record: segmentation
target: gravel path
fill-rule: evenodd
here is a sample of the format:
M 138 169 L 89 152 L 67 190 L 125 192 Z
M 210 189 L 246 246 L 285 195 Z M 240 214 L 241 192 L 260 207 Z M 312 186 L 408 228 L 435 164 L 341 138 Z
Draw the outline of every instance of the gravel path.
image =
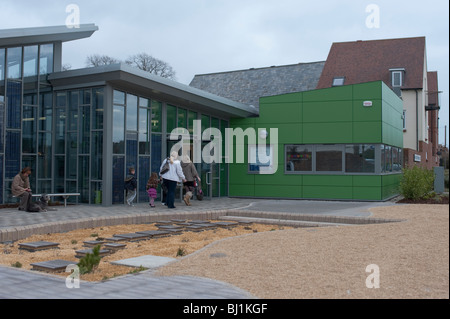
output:
M 336 226 L 311 229 L 306 228 L 253 234 L 226 239 L 213 243 L 201 250 L 164 267 L 158 270 L 158 275 L 190 275 L 210 278 L 224 281 L 243 289 L 260 298 L 288 299 L 300 298 L 449 298 L 449 205 L 397 205 L 393 206 L 372 208 L 373 217 L 404 219 L 408 221 L 394 223 L 351 226 Z M 372 279 L 377 274 L 372 270 L 365 271 L 368 265 L 376 265 L 379 270 L 379 288 L 368 288 L 365 282 L 376 283 Z

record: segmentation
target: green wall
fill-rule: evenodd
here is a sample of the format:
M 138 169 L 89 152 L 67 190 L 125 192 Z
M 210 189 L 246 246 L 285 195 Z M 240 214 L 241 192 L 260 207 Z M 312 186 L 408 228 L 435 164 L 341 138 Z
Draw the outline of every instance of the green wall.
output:
M 268 131 L 272 128 L 278 128 L 278 169 L 276 173 L 268 175 L 249 174 L 247 163 L 229 163 L 229 196 L 244 197 L 331 199 L 370 200 L 382 200 L 395 195 L 401 174 L 377 175 L 353 175 L 285 174 L 285 164 L 284 144 L 360 144 L 364 143 L 377 144 L 386 144 L 398 147 L 403 147 L 402 115 L 403 107 L 402 101 L 381 81 L 367 83 L 260 98 L 260 114 L 258 118 L 235 119 L 230 120 L 230 128 L 264 128 Z M 363 107 L 363 101 L 372 101 L 372 107 Z M 245 160 L 249 159 L 245 145 Z

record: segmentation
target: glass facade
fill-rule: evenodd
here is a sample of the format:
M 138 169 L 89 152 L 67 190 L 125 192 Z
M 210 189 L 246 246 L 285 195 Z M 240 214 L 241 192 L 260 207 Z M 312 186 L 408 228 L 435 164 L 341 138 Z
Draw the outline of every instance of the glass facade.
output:
M 54 89 L 47 78 L 55 69 L 54 43 L 0 48 L 0 203 L 16 201 L 10 194 L 10 185 L 16 174 L 25 166 L 33 168 L 30 180 L 33 193 L 80 193 L 80 197 L 69 197 L 68 202 L 92 204 L 124 203 L 124 180 L 130 167 L 135 167 L 138 184 L 138 195 L 136 201 L 147 202 L 146 184 L 152 172 L 158 172 L 162 160 L 177 141 L 170 141 L 170 132 L 177 127 L 187 128 L 192 137 L 194 120 L 201 120 L 203 130 L 212 126 L 219 129 L 223 136 L 229 121 L 193 110 L 184 106 L 131 92 L 106 86 L 85 87 L 79 84 L 73 88 Z M 228 166 L 223 155 L 223 164 L 197 163 L 196 167 L 202 177 L 203 187 L 207 196 L 226 196 L 228 192 Z M 106 188 L 105 179 L 112 181 Z M 104 123 L 107 117 L 110 123 Z M 205 141 L 203 146 L 211 142 Z

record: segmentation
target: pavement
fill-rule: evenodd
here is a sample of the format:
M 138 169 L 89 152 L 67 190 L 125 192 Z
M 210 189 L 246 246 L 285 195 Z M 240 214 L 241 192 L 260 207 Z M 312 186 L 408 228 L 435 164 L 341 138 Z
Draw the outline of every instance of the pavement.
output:
M 66 278 L 41 272 L 0 266 L 0 299 L 162 299 L 250 299 L 255 298 L 250 293 L 227 283 L 200 277 L 184 276 L 176 276 L 164 277 L 154 275 L 154 269 L 145 270 L 135 274 L 115 278 L 102 282 L 89 282 L 81 281 L 78 288 L 74 287 L 73 280 L 66 284 Z M 152 209 L 147 203 L 141 203 L 131 207 L 126 205 L 115 205 L 108 207 L 93 205 L 72 205 L 57 207 L 57 211 L 50 211 L 43 213 L 28 213 L 19 211 L 15 208 L 8 208 L 0 209 L 0 231 L 16 227 L 57 222 L 72 221 L 94 217 L 107 217 L 124 216 L 140 214 L 164 216 L 164 214 L 208 212 L 218 210 L 238 210 L 261 211 L 284 213 L 315 214 L 358 217 L 366 217 L 371 215 L 368 209 L 372 207 L 393 205 L 393 202 L 359 202 L 337 201 L 287 200 L 234 198 L 224 197 L 200 201 L 192 200 L 192 206 L 186 206 L 181 202 L 176 203 L 177 209 L 170 209 L 158 203 L 156 207 Z

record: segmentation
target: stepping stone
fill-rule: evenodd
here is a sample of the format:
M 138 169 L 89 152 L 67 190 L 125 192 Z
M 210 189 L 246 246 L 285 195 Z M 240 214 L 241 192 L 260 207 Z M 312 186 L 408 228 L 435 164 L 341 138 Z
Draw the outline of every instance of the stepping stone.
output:
M 125 248 L 126 246 L 125 244 L 115 243 L 108 243 L 104 245 L 104 248 L 109 250 L 111 253 L 115 253 L 117 251 Z
M 164 230 L 174 235 L 178 235 L 182 233 L 183 230 L 182 229 L 174 228 L 165 228 Z
M 220 227 L 225 228 L 230 228 L 234 227 L 238 225 L 238 222 L 217 222 L 213 223 Z
M 149 238 L 149 235 L 140 233 L 127 233 L 125 234 L 114 234 L 113 237 L 125 238 L 126 239 L 132 241 L 136 241 L 145 240 Z
M 36 270 L 50 272 L 63 272 L 65 271 L 67 266 L 70 265 L 75 265 L 78 263 L 76 262 L 57 259 L 53 260 L 35 263 L 31 264 L 32 268 L 32 270 Z
M 184 219 L 172 219 L 171 221 L 176 224 L 181 224 L 186 222 L 186 220 Z
M 187 226 L 185 229 L 189 231 L 198 232 L 200 232 L 204 230 L 203 226 L 195 225 L 191 225 L 193 226 Z
M 59 243 L 43 241 L 38 241 L 34 242 L 24 243 L 19 244 L 19 249 L 22 249 L 27 250 L 32 252 L 37 251 L 43 250 L 47 249 L 58 248 L 59 244 Z
M 206 223 L 207 224 L 212 222 L 205 220 L 191 220 L 190 223 L 197 224 L 204 224 Z
M 105 238 L 106 243 L 107 242 L 111 242 L 115 243 L 129 240 L 127 238 L 117 237 L 113 237 L 111 238 Z
M 170 229 L 180 229 L 184 228 L 182 226 L 172 225 L 168 226 L 170 225 L 165 225 L 163 226 L 158 226 L 158 228 L 163 230 Z
M 149 230 L 147 231 L 143 231 L 135 232 L 139 234 L 144 234 L 149 236 L 151 238 L 166 237 L 170 236 L 170 232 L 166 231 L 158 230 Z
M 218 227 L 217 225 L 206 223 L 202 224 L 198 224 L 194 226 L 200 226 L 205 229 L 214 229 Z
M 149 255 L 145 255 L 145 256 L 130 258 L 116 261 L 112 261 L 111 264 L 122 265 L 126 266 L 135 267 L 154 268 L 159 267 L 164 265 L 177 259 L 175 258 L 165 257 Z
M 169 225 L 174 224 L 170 221 L 156 221 L 155 224 L 156 226 L 161 225 Z
M 74 252 L 76 253 L 75 257 L 80 258 L 81 258 L 87 255 L 88 253 L 92 254 L 93 253 L 93 249 L 87 249 L 83 250 L 78 250 Z M 100 249 L 99 252 L 100 257 L 103 257 L 109 254 L 111 252 L 108 250 L 104 249 Z
M 179 226 L 185 227 L 195 225 L 193 223 L 189 222 L 184 222 L 186 223 L 182 223 L 176 224 Z
M 85 247 L 94 247 L 98 245 L 101 245 L 105 243 L 105 241 L 99 241 L 93 240 L 95 241 L 84 241 L 83 243 Z

